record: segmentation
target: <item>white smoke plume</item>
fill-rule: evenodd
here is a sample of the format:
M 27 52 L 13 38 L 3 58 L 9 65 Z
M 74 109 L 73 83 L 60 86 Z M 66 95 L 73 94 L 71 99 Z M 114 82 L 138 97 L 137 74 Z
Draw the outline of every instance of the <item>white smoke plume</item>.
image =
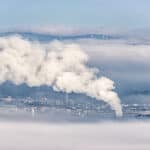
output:
M 35 86 L 46 85 L 51 86 L 56 91 L 63 91 L 69 93 L 73 92 L 76 93 L 82 93 L 94 98 L 98 100 L 102 100 L 109 104 L 113 110 L 115 110 L 117 116 L 122 116 L 122 110 L 119 97 L 114 91 L 114 82 L 106 77 L 97 77 L 98 70 L 95 68 L 89 68 L 86 64 L 88 60 L 88 57 L 77 44 L 65 44 L 61 42 L 55 41 L 45 44 L 40 43 L 26 40 L 18 36 L 12 36 L 10 37 L 1 37 L 0 40 L 0 84 L 8 80 L 18 85 L 18 84 L 25 83 L 29 86 Z

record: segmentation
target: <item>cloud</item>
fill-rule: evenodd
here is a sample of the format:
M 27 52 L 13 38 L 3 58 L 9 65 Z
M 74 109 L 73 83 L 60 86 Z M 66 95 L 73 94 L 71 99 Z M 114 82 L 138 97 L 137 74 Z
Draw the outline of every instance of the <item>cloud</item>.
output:
M 81 46 L 91 57 L 91 58 L 96 59 L 100 61 L 107 61 L 124 62 L 128 62 L 128 61 L 132 62 L 141 63 L 145 63 L 149 62 L 150 52 L 149 50 L 150 46 L 149 44 L 136 44 L 128 43 L 128 41 L 122 40 L 101 40 L 89 39 L 85 39 L 83 40 L 79 40 L 75 41 L 75 43 Z
M 47 150 L 51 149 L 56 150 L 71 150 L 69 149 L 76 150 L 101 150 L 99 149 L 108 150 L 120 150 L 120 149 L 124 150 L 128 149 L 145 150 L 149 150 L 150 145 L 149 141 L 150 137 L 149 130 L 150 130 L 150 126 L 149 122 L 141 122 L 119 123 L 112 123 L 84 124 L 51 124 L 24 122 L 20 123 L 16 122 L 0 122 L 0 141 L 1 139 L 0 149 L 7 150 L 15 150 L 24 149 L 33 150 L 31 149 L 40 150 L 42 149 Z
M 98 69 L 94 68 L 87 67 L 88 58 L 87 54 L 83 51 L 79 45 L 73 44 L 65 44 L 61 42 L 55 41 L 50 43 L 44 44 L 37 42 L 32 42 L 21 38 L 17 36 L 12 36 L 10 37 L 4 37 L 0 38 L 0 61 L 1 59 L 0 68 L 0 84 L 8 80 L 11 81 L 17 85 L 25 83 L 32 87 L 33 86 L 39 86 L 43 85 L 52 86 L 55 91 L 63 91 L 69 93 L 82 93 L 94 98 L 98 100 L 102 100 L 109 104 L 113 110 L 115 110 L 117 116 L 122 116 L 122 111 L 119 97 L 118 97 L 117 93 L 113 91 L 115 89 L 113 81 L 103 76 L 101 77 L 97 77 Z

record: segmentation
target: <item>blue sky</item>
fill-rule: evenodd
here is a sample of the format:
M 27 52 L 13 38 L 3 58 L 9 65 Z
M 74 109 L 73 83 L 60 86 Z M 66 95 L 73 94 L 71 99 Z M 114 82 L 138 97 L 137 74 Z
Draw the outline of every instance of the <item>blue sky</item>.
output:
M 75 26 L 90 27 L 95 27 L 118 28 L 127 28 L 131 29 L 136 28 L 144 28 L 150 26 L 150 16 L 149 18 L 150 10 L 150 0 L 0 0 L 0 27 L 28 26 L 37 26 L 57 25 Z

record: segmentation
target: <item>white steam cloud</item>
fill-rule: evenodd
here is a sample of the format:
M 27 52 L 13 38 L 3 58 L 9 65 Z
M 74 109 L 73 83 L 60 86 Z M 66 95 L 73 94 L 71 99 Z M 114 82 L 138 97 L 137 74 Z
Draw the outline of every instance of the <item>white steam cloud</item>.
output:
M 10 37 L 4 37 L 0 38 L 0 84 L 8 80 L 9 80 L 16 84 L 26 83 L 30 86 L 36 86 L 45 85 L 52 86 L 55 91 L 63 91 L 69 93 L 73 92 L 76 93 L 82 93 L 94 98 L 98 100 L 102 100 L 109 104 L 113 110 L 115 110 L 117 116 L 122 116 L 122 109 L 120 104 L 120 100 L 117 94 L 113 91 L 115 87 L 113 81 L 105 77 L 97 77 L 98 70 L 95 68 L 89 68 L 86 64 L 88 60 L 87 56 L 78 45 L 74 44 L 66 44 L 56 41 L 46 44 L 40 44 L 42 43 L 28 41 L 16 36 Z

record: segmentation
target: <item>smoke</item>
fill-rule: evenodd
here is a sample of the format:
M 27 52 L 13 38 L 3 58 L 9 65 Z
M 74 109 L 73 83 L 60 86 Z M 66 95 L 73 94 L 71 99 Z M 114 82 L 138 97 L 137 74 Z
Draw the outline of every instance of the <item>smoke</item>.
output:
M 0 38 L 0 84 L 8 80 L 11 81 L 17 85 L 24 83 L 28 84 L 30 86 L 35 86 L 46 85 L 51 86 L 56 91 L 63 91 L 69 93 L 73 92 L 76 93 L 82 93 L 94 98 L 98 100 L 102 100 L 109 104 L 113 110 L 115 110 L 117 116 L 122 116 L 122 111 L 119 98 L 117 94 L 113 91 L 115 87 L 113 81 L 105 77 L 97 77 L 98 70 L 95 68 L 90 68 L 86 65 L 88 61 L 88 57 L 77 44 L 65 44 L 61 42 L 55 41 L 45 44 L 40 43 L 26 40 L 18 36 L 12 36 L 10 37 L 4 37 Z

